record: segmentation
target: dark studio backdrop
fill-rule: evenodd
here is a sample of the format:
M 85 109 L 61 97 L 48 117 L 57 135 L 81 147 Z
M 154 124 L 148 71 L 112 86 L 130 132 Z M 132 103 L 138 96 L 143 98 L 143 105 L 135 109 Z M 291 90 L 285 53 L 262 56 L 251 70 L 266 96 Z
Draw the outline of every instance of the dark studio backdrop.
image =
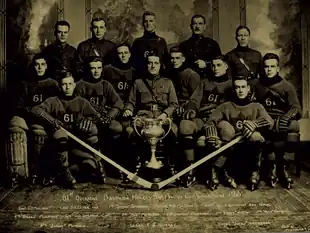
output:
M 69 37 L 69 43 L 75 47 L 91 35 L 89 29 L 91 18 L 101 10 L 107 21 L 107 32 L 105 37 L 117 43 L 125 41 L 132 43 L 134 39 L 142 35 L 141 17 L 144 11 L 149 10 L 155 12 L 157 16 L 157 34 L 166 39 L 169 47 L 186 39 L 191 36 L 189 24 L 191 16 L 195 14 L 203 14 L 207 21 L 207 29 L 204 35 L 212 37 L 219 42 L 222 52 L 226 53 L 237 45 L 234 37 L 236 27 L 242 24 L 247 25 L 251 30 L 252 39 L 250 43 L 251 47 L 260 51 L 263 55 L 267 52 L 274 52 L 280 55 L 282 68 L 281 75 L 293 83 L 297 89 L 300 99 L 305 109 L 304 114 L 307 118 L 308 104 L 309 74 L 308 70 L 307 31 L 309 21 L 307 17 L 308 7 L 307 1 L 297 0 L 155 0 L 6 0 L 1 0 L 2 7 L 5 12 L 2 23 L 2 39 L 5 45 L 2 52 L 2 56 L 5 61 L 6 72 L 2 74 L 1 81 L 3 88 L 2 94 L 5 98 L 6 107 L 2 114 L 4 120 L 2 126 L 4 132 L 6 124 L 16 100 L 18 83 L 26 78 L 25 72 L 32 55 L 54 40 L 53 29 L 57 20 L 63 19 L 68 21 L 71 25 L 71 31 Z

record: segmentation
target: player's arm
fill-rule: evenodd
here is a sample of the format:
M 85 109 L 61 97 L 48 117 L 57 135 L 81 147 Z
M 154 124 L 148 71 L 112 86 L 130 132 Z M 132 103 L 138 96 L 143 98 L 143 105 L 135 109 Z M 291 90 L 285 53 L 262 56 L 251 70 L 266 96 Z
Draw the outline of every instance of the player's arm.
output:
M 285 114 L 289 119 L 290 120 L 295 119 L 293 120 L 298 120 L 301 118 L 301 114 L 302 110 L 301 107 L 296 90 L 295 89 L 293 86 L 294 85 L 289 85 L 288 92 L 287 90 L 287 95 L 288 103 L 290 108 L 288 112 Z
M 123 116 L 125 117 L 129 117 L 132 116 L 136 106 L 137 98 L 138 89 L 137 88 L 137 83 L 138 79 L 136 80 L 135 80 L 129 92 L 128 101 L 125 103 Z
M 178 101 L 175 89 L 173 84 L 171 80 L 169 80 L 168 83 L 169 87 L 168 104 L 169 105 L 164 111 L 164 113 L 166 113 L 168 117 L 171 117 L 173 113 L 178 106 Z
M 75 53 L 75 58 L 77 73 L 82 74 L 83 74 L 84 70 L 84 57 L 83 55 L 85 51 L 83 50 L 86 50 L 82 47 L 84 46 L 83 44 L 79 44 Z
M 106 85 L 107 91 L 106 89 L 107 95 L 107 99 L 108 105 L 112 107 L 107 114 L 107 115 L 113 119 L 115 119 L 120 113 L 122 109 L 123 111 L 124 106 L 123 102 L 120 97 L 117 93 L 113 87 L 110 83 L 107 83 L 107 87 Z
M 198 111 L 200 109 L 200 105 L 202 100 L 204 87 L 204 83 L 202 81 L 194 91 L 191 96 L 187 107 L 189 108 L 187 109 L 192 109 L 196 111 Z

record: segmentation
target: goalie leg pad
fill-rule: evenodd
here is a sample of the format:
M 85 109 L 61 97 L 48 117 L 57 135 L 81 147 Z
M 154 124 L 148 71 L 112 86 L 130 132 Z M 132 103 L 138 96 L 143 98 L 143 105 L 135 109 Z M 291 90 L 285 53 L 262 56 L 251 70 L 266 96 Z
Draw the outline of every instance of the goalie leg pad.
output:
M 180 128 L 179 126 L 180 134 L 186 136 L 192 135 L 196 132 L 197 128 L 195 122 L 188 120 L 182 120 L 180 123 Z
M 62 141 L 66 141 L 68 140 L 68 136 L 66 132 L 64 130 L 60 129 L 58 130 L 56 130 L 53 135 L 53 139 L 57 140 L 58 142 L 58 140 Z
M 27 146 L 27 139 L 25 131 L 22 128 L 18 127 L 10 127 L 8 131 L 9 135 L 8 139 L 6 143 L 6 148 L 7 168 L 9 173 L 9 177 L 13 178 L 14 176 L 28 177 L 29 173 L 28 172 L 28 167 Z
M 24 130 L 29 130 L 29 126 L 28 128 L 26 121 L 22 118 L 18 116 L 14 116 L 10 121 L 9 123 L 9 127 L 16 127 L 20 128 Z
M 220 138 L 224 141 L 231 141 L 235 136 L 235 130 L 233 126 L 227 121 L 220 121 L 217 125 L 218 130 Z
M 39 175 L 39 169 L 41 165 L 40 163 L 41 163 L 40 159 L 42 156 L 42 151 L 44 147 L 47 138 L 47 134 L 43 127 L 39 125 L 33 125 L 31 126 L 33 138 L 33 149 L 31 158 L 32 170 L 33 175 Z
M 291 133 L 299 133 L 300 131 L 300 126 L 298 121 L 294 120 L 293 120 L 289 123 L 288 128 L 288 132 Z

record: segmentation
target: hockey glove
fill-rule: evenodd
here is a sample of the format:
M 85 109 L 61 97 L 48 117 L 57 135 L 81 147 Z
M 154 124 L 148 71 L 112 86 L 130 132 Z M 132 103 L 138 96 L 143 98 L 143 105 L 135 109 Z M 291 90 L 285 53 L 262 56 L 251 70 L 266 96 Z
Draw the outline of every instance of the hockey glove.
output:
M 290 117 L 286 115 L 281 115 L 283 116 L 280 116 L 276 125 L 277 127 L 277 131 L 282 132 L 287 132 L 289 123 L 290 121 Z
M 63 127 L 63 124 L 60 120 L 56 119 L 55 119 L 52 124 L 53 124 L 53 128 L 55 131 L 61 129 L 59 128 Z
M 242 134 L 247 138 L 248 138 L 253 134 L 257 127 L 257 124 L 254 122 L 253 121 L 245 120 L 243 123 Z
M 91 128 L 92 128 L 93 122 L 91 120 L 87 119 L 85 119 L 85 118 L 81 120 L 79 126 L 79 130 L 80 130 L 86 133 L 90 132 Z
M 112 119 L 110 116 L 106 115 L 105 115 L 101 117 L 100 120 L 101 124 L 110 124 L 110 123 Z
M 219 137 L 215 136 L 211 136 L 207 138 L 206 137 L 207 144 L 211 147 L 217 149 L 221 146 L 221 141 Z
M 175 111 L 176 111 L 176 115 L 178 116 L 182 116 L 184 114 L 185 110 L 182 106 L 178 106 L 180 107 L 177 107 Z
M 191 109 L 190 110 L 186 110 L 183 115 L 183 118 L 186 120 L 190 120 L 196 117 L 196 111 Z

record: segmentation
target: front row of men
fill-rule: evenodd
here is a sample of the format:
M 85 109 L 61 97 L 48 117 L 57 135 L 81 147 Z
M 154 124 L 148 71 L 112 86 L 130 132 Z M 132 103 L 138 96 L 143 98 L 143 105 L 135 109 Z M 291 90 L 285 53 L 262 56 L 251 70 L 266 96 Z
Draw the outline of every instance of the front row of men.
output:
M 34 148 L 31 157 L 31 176 L 36 177 L 41 175 L 43 155 L 42 148 L 47 144 L 51 147 L 49 161 L 56 160 L 65 184 L 72 188 L 76 183 L 75 174 L 91 174 L 104 184 L 106 176 L 103 162 L 100 157 L 91 153 L 68 138 L 62 127 L 75 134 L 96 149 L 100 149 L 104 153 L 133 172 L 138 172 L 140 165 L 139 159 L 146 160 L 150 158 L 143 158 L 140 143 L 131 123 L 131 117 L 136 115 L 165 121 L 167 117 L 173 119 L 172 130 L 163 142 L 172 176 L 182 167 L 174 167 L 182 160 L 182 166 L 187 167 L 200 157 L 218 148 L 239 134 L 243 135 L 245 142 L 235 147 L 247 148 L 247 162 L 237 169 L 250 168 L 251 173 L 247 181 L 251 190 L 256 189 L 260 178 L 260 168 L 262 153 L 266 154 L 269 174 L 267 179 L 273 187 L 278 181 L 278 174 L 282 175 L 286 187 L 291 188 L 292 179 L 287 170 L 285 153 L 287 148 L 295 149 L 299 141 L 299 121 L 301 110 L 295 89 L 290 83 L 279 76 L 279 57 L 274 54 L 266 54 L 263 59 L 265 75 L 259 78 L 256 83 L 249 85 L 244 77 L 228 77 L 227 72 L 228 66 L 223 56 L 218 56 L 212 59 L 212 76 L 200 81 L 199 74 L 184 65 L 185 58 L 179 48 L 173 48 L 170 55 L 173 68 L 170 79 L 162 77 L 160 73 L 162 62 L 157 53 L 149 53 L 147 60 L 148 75 L 134 80 L 130 90 L 120 95 L 110 82 L 102 79 L 103 64 L 101 58 L 93 57 L 88 62 L 89 71 L 84 78 L 76 83 L 71 74 L 65 71 L 56 81 L 45 76 L 46 64 L 43 56 L 38 55 L 33 58 L 34 75 L 31 82 L 25 82 L 17 111 L 10 122 L 9 132 L 10 156 L 15 157 L 20 152 L 17 148 L 22 147 L 27 141 L 26 135 L 30 127 Z M 235 180 L 226 169 L 232 150 L 224 152 L 208 163 L 210 173 L 204 174 L 207 185 L 213 190 L 218 186 L 220 178 L 233 189 L 237 187 Z M 192 170 L 181 180 L 185 186 L 189 186 L 195 182 L 195 174 Z M 176 146 L 178 141 L 183 155 L 177 153 Z M 120 143 L 126 145 L 126 152 L 120 148 Z M 51 143 L 46 143 L 49 138 Z M 12 172 L 19 173 L 16 169 Z M 123 92 L 127 88 L 121 88 Z

